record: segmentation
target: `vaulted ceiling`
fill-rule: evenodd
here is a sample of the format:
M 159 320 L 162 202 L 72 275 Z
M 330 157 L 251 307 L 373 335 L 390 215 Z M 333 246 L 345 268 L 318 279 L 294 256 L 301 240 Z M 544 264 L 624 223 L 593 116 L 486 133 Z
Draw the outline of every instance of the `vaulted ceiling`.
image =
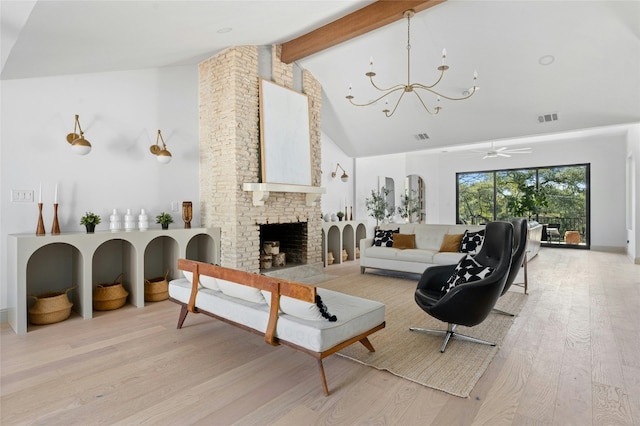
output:
M 385 87 L 407 83 L 407 22 L 400 17 L 387 24 L 330 47 L 294 61 L 297 67 L 309 69 L 323 86 L 322 122 L 325 133 L 350 156 L 357 157 L 430 149 L 451 150 L 477 143 L 514 143 L 526 136 L 551 134 L 640 122 L 640 1 L 610 1 L 440 0 L 418 6 L 411 22 L 411 81 L 428 85 L 437 81 L 442 49 L 446 47 L 449 69 L 438 87 L 446 95 L 459 96 L 472 85 L 472 75 L 477 69 L 479 92 L 465 101 L 441 101 L 442 111 L 436 116 L 428 115 L 413 94 L 408 92 L 391 119 L 383 116 L 384 102 L 367 107 L 352 107 L 345 98 L 350 84 L 356 100 L 368 101 L 378 97 L 365 76 L 372 56 L 378 85 Z M 373 1 L 292 1 L 14 1 L 0 0 L 2 80 L 195 64 L 232 45 L 280 45 L 371 5 Z M 557 114 L 557 121 L 539 123 L 539 115 Z M 435 98 L 422 96 L 428 106 L 435 105 Z M 356 27 L 361 18 L 343 26 Z

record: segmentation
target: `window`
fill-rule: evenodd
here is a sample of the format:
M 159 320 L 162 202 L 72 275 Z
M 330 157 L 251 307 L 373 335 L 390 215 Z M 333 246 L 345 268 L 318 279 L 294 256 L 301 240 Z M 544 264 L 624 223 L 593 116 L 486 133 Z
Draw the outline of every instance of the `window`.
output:
M 480 224 L 495 220 L 509 221 L 514 215 L 514 204 L 520 203 L 521 211 L 527 212 L 518 214 L 539 222 L 545 226 L 543 234 L 543 244 L 569 246 L 588 248 L 590 239 L 589 212 L 589 191 L 590 169 L 588 164 L 572 165 L 474 172 L 457 173 L 457 203 L 456 207 L 457 223 Z M 527 194 L 541 200 L 533 211 L 527 210 L 528 204 L 519 200 L 524 200 Z M 551 228 L 555 228 L 551 238 L 547 232 L 547 224 Z

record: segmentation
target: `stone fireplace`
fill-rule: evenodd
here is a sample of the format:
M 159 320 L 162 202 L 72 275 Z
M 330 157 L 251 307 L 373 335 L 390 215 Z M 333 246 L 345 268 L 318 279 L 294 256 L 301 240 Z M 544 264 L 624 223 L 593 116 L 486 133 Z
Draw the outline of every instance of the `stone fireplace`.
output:
M 270 242 L 278 242 L 278 250 L 280 254 L 284 254 L 285 261 L 287 266 L 293 266 L 307 263 L 307 222 L 294 222 L 296 223 L 276 224 L 266 224 L 260 225 L 260 246 L 264 251 L 265 244 L 269 245 Z
M 276 184 L 256 191 L 251 188 L 260 186 L 260 165 L 259 78 L 264 66 L 265 49 L 254 46 L 241 46 L 228 49 L 199 64 L 200 130 L 200 183 L 201 219 L 203 226 L 216 226 L 221 228 L 221 265 L 251 272 L 259 272 L 263 237 L 263 226 L 281 224 L 283 230 L 295 224 L 304 224 L 306 236 L 295 250 L 295 260 L 302 264 L 322 263 L 322 223 L 319 197 L 321 153 L 320 130 L 321 85 L 308 71 L 301 71 L 302 92 L 309 98 L 312 169 L 312 194 Z M 271 81 L 293 89 L 294 75 L 293 66 L 280 62 L 280 48 L 275 46 L 267 51 Z M 282 241 L 282 237 L 274 236 L 267 240 Z M 291 260 L 287 254 L 287 264 Z

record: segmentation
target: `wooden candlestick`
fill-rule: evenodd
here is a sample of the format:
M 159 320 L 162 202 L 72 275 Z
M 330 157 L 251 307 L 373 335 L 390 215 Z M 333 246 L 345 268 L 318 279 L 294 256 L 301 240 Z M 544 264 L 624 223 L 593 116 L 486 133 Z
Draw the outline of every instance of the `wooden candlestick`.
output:
M 51 232 L 52 235 L 55 235 L 60 234 L 60 230 L 58 218 L 58 203 L 54 203 L 54 217 Z
M 44 226 L 43 218 L 42 213 L 43 203 L 39 201 L 38 205 L 39 211 L 39 217 L 37 226 L 36 235 L 40 236 L 46 234 Z

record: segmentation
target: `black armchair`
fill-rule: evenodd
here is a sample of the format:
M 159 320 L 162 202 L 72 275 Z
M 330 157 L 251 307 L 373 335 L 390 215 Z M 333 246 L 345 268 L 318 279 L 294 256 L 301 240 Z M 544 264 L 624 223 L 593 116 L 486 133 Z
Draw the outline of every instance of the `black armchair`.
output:
M 514 237 L 512 259 L 510 269 L 501 296 L 505 294 L 514 282 L 521 268 L 524 266 L 525 270 L 525 279 L 524 284 L 525 294 L 527 290 L 526 250 L 528 238 L 528 221 L 524 218 L 516 218 L 511 221 L 513 228 L 513 239 Z M 493 308 L 495 312 L 513 316 L 513 314 Z
M 511 264 L 513 241 L 513 225 L 508 222 L 491 222 L 486 225 L 485 238 L 479 253 L 474 256 L 475 261 L 481 265 L 493 268 L 493 272 L 486 277 L 479 280 L 458 285 L 446 293 L 441 290 L 447 281 L 453 274 L 457 265 L 434 266 L 426 269 L 420 279 L 415 294 L 415 300 L 419 307 L 431 316 L 448 324 L 447 330 L 435 330 L 413 327 L 409 330 L 431 334 L 444 335 L 445 339 L 440 352 L 444 352 L 449 341 L 452 337 L 457 339 L 495 346 L 493 343 L 456 333 L 455 329 L 457 325 L 474 326 L 483 322 L 493 309 L 504 288 Z

